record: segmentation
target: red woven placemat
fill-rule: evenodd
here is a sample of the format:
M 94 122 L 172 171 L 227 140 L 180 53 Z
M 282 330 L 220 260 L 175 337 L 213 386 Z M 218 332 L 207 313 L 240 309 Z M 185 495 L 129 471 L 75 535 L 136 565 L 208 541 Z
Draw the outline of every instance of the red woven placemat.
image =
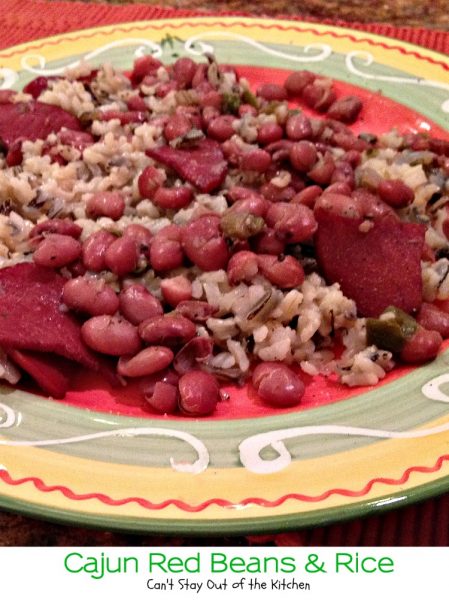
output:
M 329 526 L 303 530 L 299 532 L 265 536 L 256 536 L 248 538 L 249 543 L 258 544 L 275 543 L 279 545 L 336 546 L 385 546 L 449 545 L 449 494 L 419 504 L 380 515 Z M 38 0 L 1 0 L 0 25 L 0 49 L 27 41 L 96 26 L 141 20 L 149 20 L 173 17 L 208 15 L 207 11 L 191 11 L 135 4 L 118 6 L 103 4 L 88 4 L 77 2 L 50 2 Z M 336 20 L 325 23 L 341 26 L 345 26 L 410 42 L 449 55 L 449 32 L 408 27 L 396 27 L 386 24 L 371 24 L 349 23 Z M 136 543 L 129 535 L 126 539 L 128 544 Z M 113 542 L 120 545 L 121 540 L 115 535 Z M 229 15 L 242 13 L 220 12 Z M 311 21 L 298 15 L 298 19 Z M 214 544 L 219 542 L 214 537 Z
M 89 4 L 78 2 L 66 2 L 35 0 L 1 0 L 0 23 L 0 48 L 52 35 L 103 25 L 141 20 L 148 20 L 175 17 L 207 15 L 212 13 L 205 11 L 182 10 L 138 4 L 123 5 L 119 6 L 106 4 Z M 449 32 L 408 27 L 395 27 L 388 24 L 376 23 L 369 24 L 351 23 L 336 20 L 323 22 L 396 38 L 404 41 L 420 45 L 449 55 Z M 227 12 L 221 11 L 222 15 L 241 14 L 245 13 Z M 297 19 L 310 20 L 302 17 L 299 13 Z

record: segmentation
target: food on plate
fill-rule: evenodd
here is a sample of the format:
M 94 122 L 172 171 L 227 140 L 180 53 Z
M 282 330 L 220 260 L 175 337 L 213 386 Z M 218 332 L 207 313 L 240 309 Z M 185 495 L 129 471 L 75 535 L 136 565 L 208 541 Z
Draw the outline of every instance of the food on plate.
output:
M 77 364 L 101 374 L 118 385 L 136 384 L 151 411 L 196 417 L 211 415 L 225 396 L 221 383 L 251 384 L 259 401 L 278 408 L 292 408 L 302 401 L 307 376 L 324 375 L 349 386 L 376 385 L 397 362 L 418 364 L 434 359 L 449 331 L 449 142 L 421 134 L 394 131 L 378 135 L 353 133 L 350 126 L 363 116 L 364 107 L 357 95 L 339 95 L 331 79 L 305 70 L 287 73 L 283 84 L 263 82 L 254 92 L 234 67 L 218 64 L 212 55 L 197 63 L 185 56 L 166 66 L 150 55 L 136 59 L 131 73 L 123 73 L 106 64 L 96 70 L 82 61 L 63 76 L 37 77 L 20 92 L 0 92 L 0 377 L 14 385 L 27 373 L 46 395 L 62 399 L 70 387 L 70 372 Z

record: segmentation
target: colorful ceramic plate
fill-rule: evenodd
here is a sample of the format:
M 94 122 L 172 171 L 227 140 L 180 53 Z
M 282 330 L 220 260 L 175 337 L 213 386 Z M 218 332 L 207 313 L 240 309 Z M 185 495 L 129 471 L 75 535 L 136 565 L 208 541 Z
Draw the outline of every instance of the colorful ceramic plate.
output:
M 397 370 L 380 387 L 346 390 L 318 379 L 310 381 L 305 401 L 299 410 L 267 412 L 249 390 L 230 390 L 231 400 L 223 403 L 214 419 L 158 418 L 147 413 L 129 391 L 120 397 L 84 376 L 63 403 L 2 387 L 0 399 L 0 506 L 50 519 L 130 530 L 195 533 L 242 533 L 281 530 L 356 516 L 411 502 L 449 489 L 449 354 L 444 351 L 436 361 L 422 368 Z M 96 65 L 107 60 L 123 70 L 130 67 L 135 56 L 150 52 L 170 62 L 180 55 L 198 56 L 206 50 L 213 51 L 220 62 L 233 63 L 252 81 L 282 81 L 290 70 L 304 68 L 335 78 L 340 91 L 354 90 L 367 101 L 357 131 L 415 130 L 428 131 L 447 137 L 449 110 L 449 65 L 442 55 L 397 41 L 346 29 L 296 22 L 222 17 L 132 23 L 98 28 L 25 44 L 0 52 L 2 87 L 18 89 L 38 75 L 54 75 L 84 57 Z

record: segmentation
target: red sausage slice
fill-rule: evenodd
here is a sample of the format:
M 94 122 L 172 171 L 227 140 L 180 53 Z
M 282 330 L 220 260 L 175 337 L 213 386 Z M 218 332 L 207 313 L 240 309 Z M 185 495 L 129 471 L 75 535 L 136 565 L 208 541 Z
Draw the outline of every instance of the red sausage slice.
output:
M 387 217 L 372 221 L 372 227 L 366 233 L 359 229 L 363 219 L 346 217 L 320 208 L 314 212 L 319 225 L 315 237 L 317 258 L 327 281 L 339 283 L 344 294 L 355 301 L 361 315 L 377 317 L 388 305 L 393 305 L 409 313 L 417 311 L 422 303 L 422 282 L 420 261 L 424 244 L 425 227 L 419 224 L 407 223 Z
M 102 370 L 99 360 L 82 342 L 79 324 L 70 314 L 61 310 L 63 288 L 66 280 L 52 270 L 32 263 L 22 263 L 17 265 L 0 270 L 0 346 L 11 349 L 30 350 L 40 352 L 50 352 L 67 358 L 94 370 Z
M 50 355 L 26 351 L 12 350 L 7 353 L 13 361 L 34 379 L 39 386 L 45 393 L 54 398 L 63 398 L 68 390 L 69 384 L 69 380 L 59 367 L 55 361 L 56 357 Z
M 0 116 L 0 137 L 4 144 L 8 147 L 18 139 L 34 141 L 38 139 L 46 139 L 49 134 L 53 132 L 58 132 L 64 127 L 70 130 L 80 131 L 81 127 L 78 119 L 73 115 L 57 106 L 43 103 L 34 100 L 26 103 L 6 103 L 1 105 Z
M 205 139 L 198 142 L 194 147 L 185 149 L 175 149 L 168 146 L 162 146 L 157 148 L 147 149 L 146 154 L 161 163 L 175 170 L 178 175 L 197 187 L 202 192 L 208 193 L 219 187 L 223 182 L 227 173 L 227 165 L 219 143 L 209 139 Z

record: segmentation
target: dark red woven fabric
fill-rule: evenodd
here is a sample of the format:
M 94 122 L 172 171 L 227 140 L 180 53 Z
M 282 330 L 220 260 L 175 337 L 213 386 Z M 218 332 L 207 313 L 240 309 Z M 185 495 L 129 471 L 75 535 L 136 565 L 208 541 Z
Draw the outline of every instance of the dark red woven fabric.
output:
M 170 8 L 151 6 L 140 4 L 123 5 L 119 6 L 106 4 L 87 4 L 79 2 L 67 2 L 35 0 L 2 0 L 0 15 L 0 49 L 19 43 L 57 34 L 103 25 L 141 20 L 149 20 L 176 17 L 205 15 L 212 14 L 206 11 L 178 10 Z M 337 20 L 333 21 L 323 21 L 329 24 L 348 27 L 394 38 L 420 45 L 449 55 L 449 32 L 408 27 L 395 27 L 388 24 L 376 24 L 349 23 Z M 222 11 L 221 15 L 245 14 Z M 297 19 L 302 19 L 299 6 Z
M 383 514 L 324 527 L 312 528 L 293 533 L 249 537 L 248 542 L 255 545 L 273 543 L 284 546 L 416 546 L 420 545 L 449 546 L 449 494 L 415 505 Z M 0 48 L 5 48 L 19 43 L 53 35 L 103 25 L 141 20 L 150 20 L 174 17 L 208 15 L 208 12 L 191 11 L 135 4 L 122 6 L 35 0 L 1 0 L 0 23 Z M 387 24 L 361 24 L 338 21 L 326 21 L 327 24 L 342 26 L 386 36 L 422 46 L 449 55 L 449 32 L 407 27 L 397 28 Z M 221 15 L 242 14 L 238 13 L 222 12 Z M 220 543 L 214 537 L 214 544 Z M 134 542 L 128 537 L 128 543 Z

